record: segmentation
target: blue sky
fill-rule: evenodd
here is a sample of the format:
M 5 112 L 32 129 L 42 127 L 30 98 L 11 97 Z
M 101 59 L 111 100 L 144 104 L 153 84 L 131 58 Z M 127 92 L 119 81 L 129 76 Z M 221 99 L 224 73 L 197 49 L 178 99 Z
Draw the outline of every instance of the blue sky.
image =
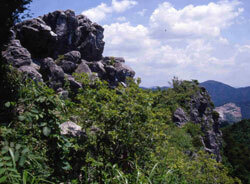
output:
M 30 5 L 31 14 L 35 17 L 60 9 L 61 10 L 72 9 L 78 14 L 82 14 L 86 15 L 93 21 L 101 25 L 105 28 L 104 34 L 105 48 L 103 56 L 120 56 L 125 58 L 127 65 L 131 66 L 136 72 L 136 77 L 141 77 L 142 81 L 142 86 L 165 86 L 175 76 L 181 79 L 197 79 L 201 82 L 207 80 L 217 80 L 233 86 L 250 86 L 250 1 L 246 0 L 221 0 L 217 1 L 205 0 L 200 1 L 194 0 L 95 0 L 34 0 Z

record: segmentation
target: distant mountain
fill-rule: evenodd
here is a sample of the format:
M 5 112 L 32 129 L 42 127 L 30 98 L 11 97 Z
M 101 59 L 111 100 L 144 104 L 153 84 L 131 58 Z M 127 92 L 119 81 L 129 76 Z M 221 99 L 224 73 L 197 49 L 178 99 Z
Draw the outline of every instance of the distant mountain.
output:
M 228 103 L 234 103 L 241 108 L 242 116 L 245 119 L 250 119 L 250 87 L 239 88 L 235 88 L 223 83 L 211 80 L 200 83 L 200 85 L 206 88 L 210 95 L 216 107 L 221 106 Z

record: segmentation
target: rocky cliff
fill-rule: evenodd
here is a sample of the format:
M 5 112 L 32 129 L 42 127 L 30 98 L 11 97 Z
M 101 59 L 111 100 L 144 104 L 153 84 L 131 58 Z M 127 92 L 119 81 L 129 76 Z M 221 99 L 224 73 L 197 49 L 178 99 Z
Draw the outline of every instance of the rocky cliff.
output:
M 217 161 L 221 161 L 220 149 L 222 145 L 222 134 L 219 128 L 220 123 L 219 118 L 214 112 L 213 110 L 214 108 L 209 95 L 205 88 L 204 87 L 200 87 L 196 94 L 192 95 L 191 100 L 187 100 L 186 102 L 186 106 L 190 109 L 186 112 L 181 108 L 177 108 L 173 115 L 173 120 L 177 126 L 181 127 L 182 126 L 187 123 L 191 123 L 200 124 L 203 135 L 200 139 L 206 151 L 215 155 Z
M 135 73 L 132 69 L 124 64 L 124 59 L 117 57 L 103 57 L 102 53 L 104 49 L 103 33 L 104 29 L 99 25 L 90 21 L 86 16 L 82 15 L 76 16 L 74 12 L 70 10 L 65 11 L 56 11 L 40 17 L 24 21 L 14 26 L 11 31 L 12 35 L 11 39 L 5 51 L 1 52 L 6 63 L 18 68 L 18 70 L 26 74 L 33 79 L 39 81 L 44 81 L 51 87 L 57 91 L 61 91 L 66 81 L 69 81 L 71 89 L 76 90 L 82 87 L 80 83 L 76 82 L 71 73 L 81 73 L 83 72 L 89 75 L 94 75 L 109 82 L 110 86 L 116 86 L 120 83 L 125 84 L 127 77 L 134 77 Z

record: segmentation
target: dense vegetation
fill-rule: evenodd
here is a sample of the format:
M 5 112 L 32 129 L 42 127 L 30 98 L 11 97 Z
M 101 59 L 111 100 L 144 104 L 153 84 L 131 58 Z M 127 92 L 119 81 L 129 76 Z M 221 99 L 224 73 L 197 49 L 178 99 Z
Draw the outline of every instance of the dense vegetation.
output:
M 224 150 L 224 154 L 232 168 L 231 169 L 230 173 L 232 176 L 236 176 L 240 178 L 244 183 L 250 183 L 250 120 L 243 120 L 230 126 L 224 128 L 223 131 L 223 138 L 225 142 Z
M 17 100 L 5 103 L 5 108 L 14 108 L 11 123 L 1 122 L 0 129 L 1 150 L 0 155 L 0 182 L 11 183 L 55 183 L 70 181 L 74 183 L 212 183 L 233 183 L 237 181 L 228 176 L 227 168 L 213 159 L 211 155 L 204 152 L 201 144 L 197 143 L 198 137 L 202 134 L 198 124 L 188 123 L 182 128 L 176 127 L 172 121 L 172 113 L 178 107 L 186 108 L 185 102 L 199 89 L 196 82 L 180 81 L 174 80 L 174 89 L 152 91 L 140 89 L 138 83 L 132 80 L 128 82 L 128 88 L 120 86 L 115 89 L 110 89 L 105 81 L 91 80 L 85 75 L 77 76 L 78 80 L 84 84 L 84 88 L 73 98 L 64 100 L 44 84 L 37 83 L 28 80 L 24 81 L 21 77 L 10 75 L 10 79 L 18 83 Z M 71 118 L 84 129 L 84 135 L 76 137 L 61 135 L 59 125 Z
M 0 122 L 3 121 L 8 122 L 10 121 L 12 117 L 13 109 L 8 109 L 4 108 L 4 104 L 9 101 L 16 101 L 17 99 L 17 91 L 19 87 L 17 83 L 16 82 L 16 77 L 13 76 L 13 80 L 9 80 L 9 75 L 16 75 L 15 71 L 14 73 L 9 72 L 9 68 L 2 63 L 2 55 L 1 53 L 5 46 L 11 36 L 10 28 L 17 22 L 19 22 L 21 18 L 30 17 L 29 13 L 25 12 L 25 11 L 29 9 L 27 7 L 30 2 L 32 2 L 32 0 L 1 0 L 0 3 L 0 23 L 1 27 L 0 32 L 1 37 L 0 38 L 0 90 Z M 20 17 L 21 13 L 23 15 Z

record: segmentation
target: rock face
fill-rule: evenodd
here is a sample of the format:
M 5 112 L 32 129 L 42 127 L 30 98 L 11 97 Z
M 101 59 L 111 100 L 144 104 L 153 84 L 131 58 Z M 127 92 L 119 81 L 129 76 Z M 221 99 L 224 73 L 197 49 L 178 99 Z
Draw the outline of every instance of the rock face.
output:
M 184 125 L 189 121 L 190 121 L 189 118 L 182 108 L 177 108 L 173 115 L 173 120 L 175 124 L 179 127 L 183 126 Z
M 78 90 L 76 89 L 82 86 L 76 82 L 72 76 L 74 72 L 80 73 L 84 72 L 91 76 L 93 72 L 98 74 L 97 75 L 100 79 L 107 80 L 111 86 L 116 86 L 120 83 L 126 82 L 126 77 L 134 77 L 135 73 L 132 69 L 124 64 L 124 59 L 119 57 L 103 57 L 102 55 L 104 48 L 103 33 L 104 29 L 99 25 L 90 21 L 86 16 L 82 15 L 76 16 L 74 12 L 70 10 L 64 11 L 56 11 L 37 18 L 24 21 L 14 26 L 11 30 L 13 34 L 12 38 L 8 45 L 6 50 L 2 52 L 5 62 L 15 67 L 20 71 L 25 73 L 33 79 L 46 82 L 51 87 L 56 90 L 60 89 L 64 86 L 66 79 L 69 80 L 72 90 Z
M 241 108 L 237 106 L 235 105 L 237 104 L 232 103 L 228 103 L 224 105 L 219 107 L 216 107 L 215 110 L 216 111 L 219 113 L 220 117 L 220 121 L 224 122 L 233 123 L 238 122 L 242 120 Z
M 187 123 L 190 122 L 201 125 L 201 128 L 204 135 L 201 137 L 201 141 L 206 151 L 215 155 L 217 161 L 221 161 L 220 149 L 222 145 L 222 134 L 220 130 L 219 129 L 219 118 L 214 115 L 213 110 L 214 108 L 209 95 L 205 88 L 204 87 L 200 87 L 198 92 L 190 98 L 192 99 L 186 103 L 186 106 L 188 106 L 190 110 L 187 112 L 183 112 L 185 111 L 181 108 L 177 108 L 175 112 L 173 114 L 173 120 L 175 124 L 179 127 L 181 127 Z
M 218 117 L 214 116 L 213 109 L 214 108 L 209 95 L 205 88 L 204 87 L 200 87 L 200 91 L 195 95 L 194 94 L 189 104 L 190 108 L 190 119 L 192 122 L 200 124 L 204 135 L 202 138 L 202 142 L 207 152 L 212 153 L 216 156 L 216 161 L 221 161 L 220 149 L 222 146 L 222 134 L 220 130 L 219 129 L 219 122 Z

